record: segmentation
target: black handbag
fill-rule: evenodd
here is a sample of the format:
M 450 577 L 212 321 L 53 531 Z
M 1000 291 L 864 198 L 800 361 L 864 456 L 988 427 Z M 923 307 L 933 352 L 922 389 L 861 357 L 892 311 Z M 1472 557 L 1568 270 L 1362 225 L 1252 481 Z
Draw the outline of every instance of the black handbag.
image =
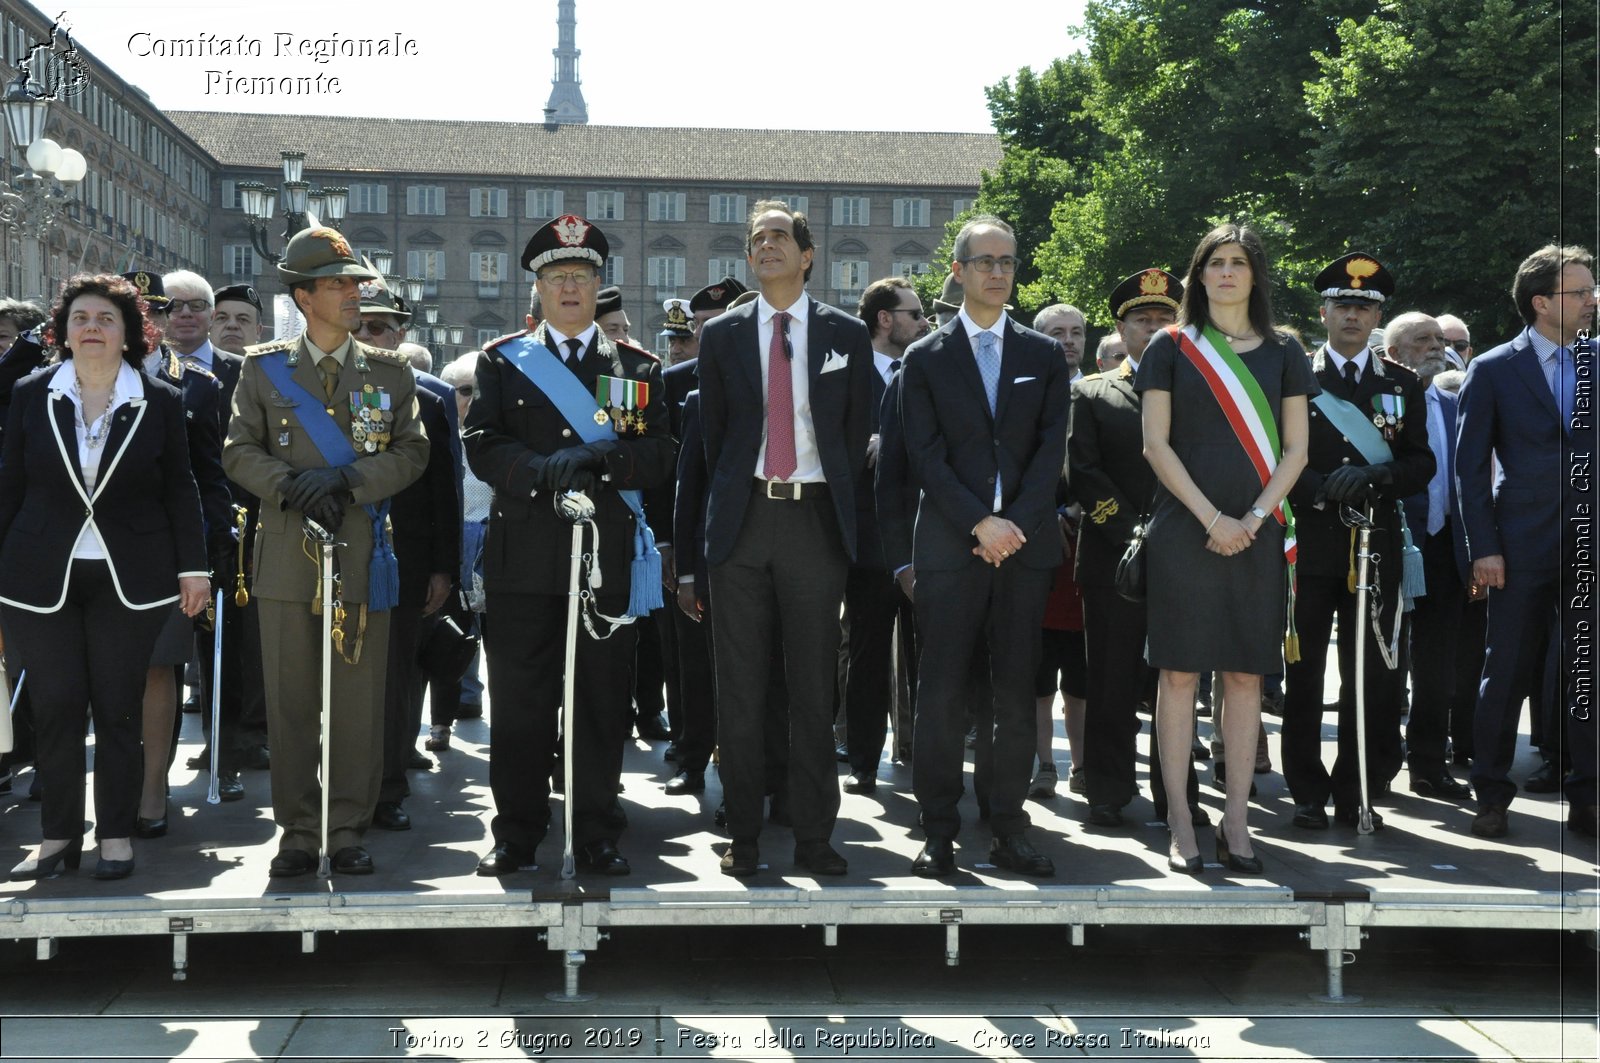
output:
M 1148 517 L 1143 517 L 1136 526 L 1133 535 L 1116 567 L 1114 577 L 1114 588 L 1120 596 L 1131 602 L 1145 602 L 1147 585 L 1146 562 L 1144 551 L 1148 521 Z
M 418 652 L 418 661 L 425 675 L 444 683 L 458 682 L 466 673 L 478 651 L 481 642 L 475 615 L 465 604 L 460 593 L 455 593 L 435 617 Z

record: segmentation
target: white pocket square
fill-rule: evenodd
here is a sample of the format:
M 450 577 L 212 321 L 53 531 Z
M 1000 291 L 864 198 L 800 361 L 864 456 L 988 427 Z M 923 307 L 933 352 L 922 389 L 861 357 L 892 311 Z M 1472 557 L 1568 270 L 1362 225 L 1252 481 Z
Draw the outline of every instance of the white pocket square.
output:
M 1012 380 L 1013 385 L 1021 384 L 1034 381 L 1038 378 L 1031 376 L 1025 377 L 1017 377 Z
M 845 368 L 848 364 L 848 357 L 834 349 L 827 354 L 819 373 L 826 373 Z

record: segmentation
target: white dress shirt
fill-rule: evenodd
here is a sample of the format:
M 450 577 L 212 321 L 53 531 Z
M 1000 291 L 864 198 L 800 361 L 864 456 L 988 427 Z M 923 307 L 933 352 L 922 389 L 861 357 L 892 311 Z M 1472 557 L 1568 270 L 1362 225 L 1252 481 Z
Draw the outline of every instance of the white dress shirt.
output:
M 1001 359 L 1001 369 L 1003 370 L 1003 352 L 1005 328 L 1008 319 L 1004 310 L 993 325 L 986 329 L 979 326 L 969 317 L 963 307 L 958 313 L 958 318 L 968 337 L 975 359 L 979 348 L 979 335 L 984 332 L 990 332 L 996 336 L 996 349 Z M 999 513 L 1002 508 L 1002 486 L 1001 477 L 997 468 L 992 506 L 992 512 Z
M 568 338 L 580 340 L 580 354 L 587 352 L 597 328 L 592 322 L 584 331 L 573 337 L 566 336 L 546 321 L 546 329 L 551 341 L 550 345 L 565 364 L 570 364 L 570 351 L 565 344 Z
M 83 474 L 85 490 L 92 498 L 98 478 L 99 467 L 115 411 L 121 406 L 145 398 L 141 376 L 126 360 L 120 365 L 103 418 L 100 437 L 96 446 L 91 449 L 76 372 L 70 359 L 57 368 L 48 387 L 52 397 L 57 394 L 63 395 L 73 404 L 77 458 Z M 104 543 L 92 519 L 82 530 L 72 552 L 73 559 L 103 559 L 108 556 Z
M 788 325 L 788 335 L 793 356 L 790 362 L 792 396 L 794 408 L 793 426 L 797 467 L 787 482 L 826 482 L 818 448 L 809 399 L 809 355 L 808 340 L 809 296 L 805 292 L 788 308 L 775 308 L 762 296 L 757 298 L 758 352 L 761 374 L 763 403 L 767 393 L 769 352 L 773 334 L 773 316 L 782 309 L 791 315 Z M 764 479 L 767 441 L 766 420 L 764 416 L 762 439 L 752 476 Z
M 1329 346 L 1325 348 L 1329 362 L 1342 379 L 1344 375 L 1344 365 L 1348 362 L 1352 362 L 1357 366 L 1356 381 L 1358 383 L 1366 374 L 1370 357 L 1370 347 L 1365 347 L 1353 357 L 1347 359 Z
M 1436 458 L 1436 470 L 1427 487 L 1428 506 L 1426 532 L 1429 537 L 1438 534 L 1449 515 L 1448 500 L 1449 451 L 1439 390 L 1430 384 L 1425 393 L 1427 409 L 1427 421 L 1430 447 Z

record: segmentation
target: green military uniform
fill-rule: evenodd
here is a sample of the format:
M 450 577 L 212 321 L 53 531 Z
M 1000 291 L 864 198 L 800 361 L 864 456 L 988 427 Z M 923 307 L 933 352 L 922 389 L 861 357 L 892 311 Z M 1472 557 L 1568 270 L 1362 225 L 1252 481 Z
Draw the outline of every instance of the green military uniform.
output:
M 283 490 L 297 472 L 329 466 L 294 414 L 297 401 L 278 392 L 262 368 L 265 358 L 287 356 L 294 381 L 317 397 L 326 393 L 319 361 L 325 353 L 342 362 L 327 410 L 357 451 L 352 500 L 338 533 L 335 561 L 339 599 L 346 608 L 344 649 L 332 662 L 330 741 L 329 852 L 359 845 L 376 803 L 382 766 L 381 745 L 389 614 L 367 609 L 373 529 L 364 505 L 381 503 L 421 476 L 428 458 L 428 442 L 417 415 L 414 376 L 402 358 L 349 338 L 338 351 L 320 352 L 303 337 L 247 348 L 222 459 L 228 477 L 263 501 L 256 530 L 252 594 L 260 610 L 265 691 L 273 755 L 271 770 L 275 821 L 284 829 L 279 851 L 318 852 L 321 796 L 318 787 L 321 681 L 322 617 L 312 610 L 320 594 L 320 550 L 303 534 L 303 513 L 286 507 Z M 369 422 L 352 413 L 363 409 L 362 395 L 383 398 L 366 406 Z M 375 433 L 362 426 L 382 423 Z

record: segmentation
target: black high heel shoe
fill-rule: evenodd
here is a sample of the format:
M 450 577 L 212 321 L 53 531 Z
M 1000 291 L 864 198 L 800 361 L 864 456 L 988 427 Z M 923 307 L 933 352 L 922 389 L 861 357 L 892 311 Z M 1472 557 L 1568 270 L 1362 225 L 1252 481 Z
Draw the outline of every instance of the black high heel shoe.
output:
M 1173 854 L 1169 849 L 1168 865 L 1169 869 L 1174 872 L 1192 875 L 1200 875 L 1203 869 L 1202 858 L 1198 855 L 1185 859 Z
M 48 856 L 27 860 L 13 867 L 10 872 L 10 880 L 37 880 L 57 877 L 61 873 L 60 868 L 75 870 L 80 866 L 82 850 L 82 839 L 80 838 Z
M 1263 874 L 1263 864 L 1259 857 L 1253 856 L 1245 857 L 1230 852 L 1223 829 L 1219 827 L 1216 833 L 1216 844 L 1218 860 L 1230 870 L 1246 874 Z
M 101 856 L 91 876 L 98 880 L 114 880 L 129 877 L 134 870 L 135 862 L 133 858 L 125 860 L 111 860 Z
M 164 836 L 168 833 L 169 819 L 168 805 L 164 802 L 162 815 L 155 818 L 136 817 L 134 836 L 143 839 L 152 839 Z

